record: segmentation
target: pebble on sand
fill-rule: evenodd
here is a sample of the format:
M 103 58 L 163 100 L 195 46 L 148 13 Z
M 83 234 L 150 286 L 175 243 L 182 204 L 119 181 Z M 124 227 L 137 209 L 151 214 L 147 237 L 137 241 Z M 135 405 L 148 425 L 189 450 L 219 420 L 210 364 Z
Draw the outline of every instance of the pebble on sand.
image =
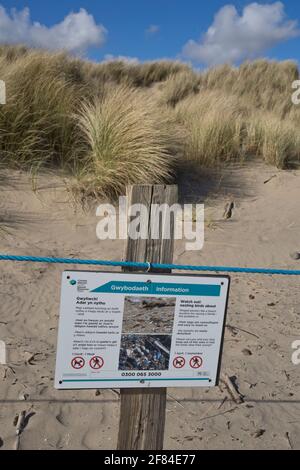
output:
M 251 356 L 252 354 L 251 350 L 246 348 L 242 350 L 242 353 L 246 356 Z
M 263 429 L 259 429 L 253 433 L 253 437 L 258 438 L 259 438 L 264 435 L 266 431 Z

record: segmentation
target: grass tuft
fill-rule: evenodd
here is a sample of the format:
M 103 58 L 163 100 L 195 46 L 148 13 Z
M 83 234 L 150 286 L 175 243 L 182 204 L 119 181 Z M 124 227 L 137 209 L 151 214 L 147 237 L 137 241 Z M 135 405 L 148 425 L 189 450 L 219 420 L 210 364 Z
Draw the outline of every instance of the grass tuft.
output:
M 164 109 L 158 109 L 156 104 L 150 96 L 146 96 L 138 90 L 125 86 L 113 87 L 105 98 L 82 106 L 80 114 L 80 126 L 85 138 L 88 148 L 85 167 L 81 175 L 82 186 L 87 193 L 95 193 L 104 196 L 114 197 L 123 192 L 127 184 L 152 183 L 160 183 L 171 180 L 174 173 L 175 156 L 181 144 L 181 134 L 180 129 L 176 123 Z

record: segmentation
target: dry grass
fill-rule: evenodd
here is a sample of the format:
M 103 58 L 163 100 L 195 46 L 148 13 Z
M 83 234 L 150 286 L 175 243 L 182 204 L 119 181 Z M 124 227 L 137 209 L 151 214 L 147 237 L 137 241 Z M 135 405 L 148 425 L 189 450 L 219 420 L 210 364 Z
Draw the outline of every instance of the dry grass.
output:
M 300 140 L 296 128 L 292 122 L 283 120 L 272 113 L 268 112 L 261 113 L 257 112 L 248 123 L 247 128 L 247 136 L 245 141 L 246 153 L 258 156 L 262 156 L 266 163 L 272 164 L 279 168 L 287 168 L 293 162 L 300 161 Z
M 185 143 L 184 157 L 188 161 L 205 166 L 212 166 L 223 161 L 229 161 L 235 159 L 240 159 L 244 157 L 242 141 L 245 130 L 245 123 L 244 112 L 239 105 L 238 100 L 231 96 L 227 97 L 223 94 L 216 92 L 207 91 L 201 92 L 195 97 L 190 97 L 180 103 L 176 109 L 178 118 L 185 128 L 188 134 Z
M 298 135 L 300 108 L 291 104 L 292 82 L 299 77 L 298 69 L 293 62 L 273 62 L 262 60 L 243 64 L 238 68 L 223 66 L 199 73 L 179 62 L 165 61 L 131 64 L 118 61 L 97 64 L 73 58 L 63 53 L 51 53 L 22 47 L 0 46 L 0 79 L 5 80 L 7 89 L 7 104 L 0 107 L 0 164 L 28 169 L 36 173 L 39 168 L 48 166 L 62 168 L 77 176 L 79 186 L 89 194 L 114 196 L 124 191 L 125 184 L 135 183 L 157 183 L 172 179 L 176 161 L 205 166 L 211 166 L 230 161 L 255 156 L 284 169 L 293 161 L 300 161 L 300 139 Z
M 292 162 L 300 161 L 300 140 L 295 123 L 290 119 L 283 119 L 274 113 L 252 109 L 250 106 L 242 106 L 243 101 L 239 101 L 234 95 L 225 95 L 219 92 L 212 91 L 199 93 L 196 98 L 189 98 L 181 102 L 177 108 L 178 117 L 187 131 L 184 156 L 186 160 L 205 166 L 212 166 L 224 162 L 235 160 L 243 160 L 253 157 L 262 158 L 266 163 L 274 165 L 279 168 L 288 168 Z
M 199 88 L 200 80 L 199 75 L 194 72 L 190 71 L 183 71 L 170 76 L 165 82 L 162 91 L 161 102 L 170 106 L 175 107 L 177 103 L 178 103 L 185 98 L 190 95 L 194 95 L 199 92 Z
M 140 91 L 124 86 L 119 86 L 111 89 L 105 98 L 94 103 L 83 104 L 80 115 L 80 126 L 88 145 L 85 167 L 81 175 L 81 185 L 86 193 L 93 193 L 113 197 L 123 192 L 127 184 L 140 183 L 158 183 L 170 180 L 173 174 L 175 162 L 174 158 L 181 143 L 181 133 L 177 125 L 163 109 L 159 110 L 150 96 L 146 97 Z
M 154 84 L 162 82 L 166 80 L 170 77 L 182 72 L 191 72 L 191 68 L 186 65 L 179 62 L 160 60 L 161 61 L 147 62 L 141 64 L 127 63 L 123 61 L 110 61 L 98 64 L 90 62 L 82 62 L 82 66 L 86 80 L 90 85 L 93 84 L 95 88 L 108 83 L 119 84 L 123 84 L 135 87 L 147 88 Z
M 63 70 L 63 64 L 66 59 L 63 54 L 51 55 L 33 52 L 22 56 L 10 62 L 5 58 L 0 58 L 0 67 L 1 79 L 5 80 L 7 91 L 7 104 L 0 107 L 0 137 L 1 161 L 15 167 L 32 167 L 50 165 L 68 166 L 76 157 L 80 142 L 77 139 L 76 126 L 73 116 L 78 106 L 78 101 L 81 97 L 83 86 L 75 86 Z
M 287 168 L 291 162 L 300 161 L 300 140 L 298 136 L 298 124 L 300 120 L 300 108 L 293 105 L 291 98 L 293 81 L 298 78 L 299 74 L 297 67 L 293 62 L 276 62 L 261 60 L 243 64 L 238 68 L 231 67 L 226 65 L 212 69 L 200 75 L 199 94 L 180 103 L 177 107 L 180 116 L 189 132 L 186 144 L 185 158 L 198 162 L 204 165 L 213 165 L 218 162 L 241 158 L 245 159 L 254 155 L 263 159 L 268 163 L 281 168 Z
M 245 101 L 253 108 L 272 112 L 284 117 L 293 107 L 291 100 L 291 90 L 292 82 L 299 77 L 299 72 L 296 63 L 290 61 L 276 62 L 278 61 L 256 60 L 257 61 L 243 63 L 239 68 L 231 67 L 227 65 L 214 68 L 209 70 L 201 75 L 200 86 L 201 90 L 217 90 L 227 94 L 228 93 L 232 94 Z

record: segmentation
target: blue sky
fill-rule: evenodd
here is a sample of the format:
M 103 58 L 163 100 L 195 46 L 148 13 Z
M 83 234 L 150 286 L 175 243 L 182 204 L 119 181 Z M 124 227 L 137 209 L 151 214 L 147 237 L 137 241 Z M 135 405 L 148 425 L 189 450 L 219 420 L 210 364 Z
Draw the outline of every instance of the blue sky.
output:
M 265 1 L 254 3 L 249 0 L 124 0 L 54 0 L 50 1 L 32 0 L 0 0 L 0 42 L 26 42 L 31 45 L 53 48 L 65 47 L 77 54 L 83 54 L 94 60 L 100 61 L 106 58 L 122 56 L 140 60 L 149 60 L 161 58 L 181 58 L 200 67 L 227 62 L 238 63 L 245 59 L 263 56 L 278 59 L 300 59 L 299 39 L 300 35 L 300 0 Z M 10 14 L 13 7 L 18 11 L 17 15 Z M 29 8 L 28 13 L 24 13 L 24 8 Z M 34 26 L 35 21 L 41 24 Z

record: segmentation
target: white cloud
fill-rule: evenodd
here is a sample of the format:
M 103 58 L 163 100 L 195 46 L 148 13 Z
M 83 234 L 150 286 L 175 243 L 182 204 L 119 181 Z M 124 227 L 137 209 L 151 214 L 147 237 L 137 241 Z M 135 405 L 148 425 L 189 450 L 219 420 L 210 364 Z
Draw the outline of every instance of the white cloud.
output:
M 183 56 L 195 62 L 211 65 L 215 65 L 227 62 L 233 63 L 246 59 L 250 59 L 258 56 L 269 48 L 288 39 L 299 36 L 300 33 L 298 28 L 297 21 L 292 21 L 287 19 L 282 2 L 276 2 L 272 4 L 264 4 L 252 3 L 245 7 L 241 16 L 233 5 L 227 5 L 220 9 L 216 15 L 212 24 L 200 41 L 190 40 L 184 47 L 182 53 Z
M 11 12 L 7 12 L 4 7 L 0 5 L 0 43 L 11 44 L 26 44 L 30 46 L 51 49 L 65 49 L 75 53 L 82 53 L 92 46 L 101 46 L 105 41 L 107 30 L 101 25 L 96 23 L 93 16 L 89 14 L 85 9 L 81 8 L 78 13 L 71 12 L 65 17 L 63 21 L 50 27 L 41 24 L 31 20 L 29 7 L 19 11 L 12 9 Z
M 152 24 L 152 25 L 149 26 L 145 31 L 147 35 L 153 35 L 157 34 L 160 30 L 160 27 L 157 25 Z
M 139 63 L 139 59 L 135 57 L 119 55 L 120 56 L 115 56 L 111 54 L 106 54 L 104 57 L 104 58 L 103 62 L 107 62 L 120 61 L 124 62 L 128 64 L 134 65 Z

